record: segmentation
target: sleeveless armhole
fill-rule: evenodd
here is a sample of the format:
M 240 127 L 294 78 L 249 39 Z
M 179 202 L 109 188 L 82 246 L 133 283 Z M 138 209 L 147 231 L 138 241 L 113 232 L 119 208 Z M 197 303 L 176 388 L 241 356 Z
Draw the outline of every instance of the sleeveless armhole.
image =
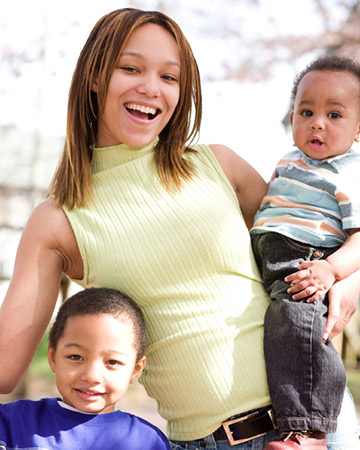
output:
M 199 154 L 203 156 L 220 177 L 226 186 L 228 187 L 242 217 L 243 218 L 242 212 L 234 189 L 226 175 L 224 171 L 209 145 L 203 144 L 199 144 L 194 147 L 196 150 L 200 149 Z
M 84 239 L 78 239 L 78 237 L 82 235 L 82 231 L 79 225 L 76 220 L 75 221 L 76 216 L 72 214 L 72 212 L 67 209 L 66 206 L 62 205 L 62 208 L 69 222 L 74 234 L 75 239 L 77 243 L 83 264 L 84 275 L 82 279 L 76 279 L 72 278 L 71 280 L 82 287 L 86 287 L 88 284 L 88 273 L 89 275 L 88 261 L 84 244 Z

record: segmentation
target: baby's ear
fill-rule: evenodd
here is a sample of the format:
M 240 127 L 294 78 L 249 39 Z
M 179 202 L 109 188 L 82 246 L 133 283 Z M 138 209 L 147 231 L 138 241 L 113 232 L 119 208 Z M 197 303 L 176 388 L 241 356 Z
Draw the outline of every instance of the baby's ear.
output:
M 360 141 L 360 122 L 358 128 L 355 139 L 355 141 L 358 142 Z
M 55 356 L 56 350 L 54 350 L 49 344 L 48 347 L 48 359 L 49 365 L 52 371 L 55 373 Z
M 140 360 L 135 363 L 135 365 L 133 373 L 130 379 L 130 384 L 134 383 L 139 377 L 141 374 L 145 366 L 146 362 L 146 356 L 143 356 Z

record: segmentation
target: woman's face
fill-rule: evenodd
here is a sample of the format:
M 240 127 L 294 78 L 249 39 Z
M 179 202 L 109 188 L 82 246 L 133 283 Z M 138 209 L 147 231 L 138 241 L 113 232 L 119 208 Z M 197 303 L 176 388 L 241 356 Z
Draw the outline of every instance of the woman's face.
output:
M 180 56 L 176 42 L 172 35 L 161 26 L 149 23 L 138 28 L 131 36 L 121 55 L 111 76 L 103 113 L 98 116 L 98 147 L 114 146 L 123 143 L 136 147 L 142 147 L 152 142 L 164 128 L 170 119 L 178 103 L 180 90 Z M 97 83 L 92 90 L 97 91 Z

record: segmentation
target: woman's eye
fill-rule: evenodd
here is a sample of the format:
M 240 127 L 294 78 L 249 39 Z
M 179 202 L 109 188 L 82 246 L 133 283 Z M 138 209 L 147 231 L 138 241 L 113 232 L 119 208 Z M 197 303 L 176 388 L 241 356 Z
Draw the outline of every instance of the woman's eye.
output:
M 175 81 L 176 83 L 177 79 L 177 78 L 173 76 L 169 75 L 163 75 L 162 78 L 168 81 Z
M 138 72 L 136 71 L 138 70 L 133 67 L 127 66 L 123 66 L 125 67 L 121 67 L 121 69 L 127 72 L 134 73 Z

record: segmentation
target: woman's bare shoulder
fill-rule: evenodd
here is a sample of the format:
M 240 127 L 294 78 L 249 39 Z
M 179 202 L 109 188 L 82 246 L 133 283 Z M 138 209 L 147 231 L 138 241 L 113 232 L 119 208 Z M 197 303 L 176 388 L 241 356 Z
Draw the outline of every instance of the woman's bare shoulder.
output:
M 57 205 L 52 199 L 48 198 L 40 203 L 34 210 L 27 224 L 28 232 L 40 241 L 45 247 L 58 253 L 64 261 L 64 272 L 69 276 L 73 278 L 82 278 L 82 261 L 74 233 L 70 223 L 62 207 Z

